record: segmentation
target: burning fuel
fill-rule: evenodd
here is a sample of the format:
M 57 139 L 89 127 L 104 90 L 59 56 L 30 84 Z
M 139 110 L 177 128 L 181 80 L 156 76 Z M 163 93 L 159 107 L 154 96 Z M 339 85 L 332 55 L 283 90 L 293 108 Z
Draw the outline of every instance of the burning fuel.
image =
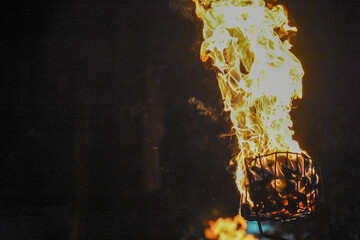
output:
M 292 220 L 309 216 L 313 211 L 314 213 L 317 198 L 318 180 L 316 173 L 316 168 L 313 166 L 310 158 L 304 154 L 292 153 L 288 152 L 284 153 L 276 153 L 252 159 L 245 160 L 247 178 L 246 179 L 246 194 L 250 197 L 254 204 L 253 205 L 246 201 L 246 197 L 241 200 L 241 214 L 248 220 L 274 220 L 285 221 Z
M 232 124 L 232 134 L 236 136 L 238 148 L 231 163 L 236 166 L 236 182 L 241 195 L 241 201 L 250 212 L 256 210 L 257 214 L 269 204 L 271 210 L 263 211 L 264 215 L 278 214 L 287 215 L 291 211 L 295 214 L 304 211 L 309 212 L 313 210 L 313 199 L 316 194 L 317 179 L 312 160 L 293 138 L 292 122 L 290 116 L 293 99 L 302 98 L 302 78 L 304 74 L 300 61 L 290 52 L 291 46 L 289 39 L 290 35 L 298 30 L 289 26 L 286 9 L 282 6 L 268 4 L 263 0 L 193 0 L 196 6 L 196 14 L 203 24 L 203 41 L 200 52 L 201 60 L 205 62 L 210 60 L 216 69 L 219 88 L 221 92 L 225 111 L 229 111 Z M 295 209 L 289 209 L 289 205 L 296 205 Z

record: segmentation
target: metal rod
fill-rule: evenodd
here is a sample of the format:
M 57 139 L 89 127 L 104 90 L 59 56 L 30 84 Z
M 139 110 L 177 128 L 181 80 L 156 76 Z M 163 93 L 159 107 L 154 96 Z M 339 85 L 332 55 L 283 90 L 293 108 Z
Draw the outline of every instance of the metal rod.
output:
M 330 238 L 333 239 L 332 231 L 332 227 L 331 220 L 329 204 L 328 199 L 327 192 L 324 186 L 324 184 L 322 176 L 322 172 L 320 166 L 318 166 L 319 174 L 320 179 L 322 188 L 324 193 L 325 201 L 326 212 L 328 225 L 329 230 Z

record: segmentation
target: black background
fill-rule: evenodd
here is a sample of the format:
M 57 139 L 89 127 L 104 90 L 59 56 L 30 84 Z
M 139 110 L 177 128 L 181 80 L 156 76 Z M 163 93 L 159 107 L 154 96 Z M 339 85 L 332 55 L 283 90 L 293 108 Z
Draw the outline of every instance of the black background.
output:
M 221 112 L 221 103 L 214 72 L 207 70 L 199 58 L 200 39 L 200 24 L 193 15 L 190 1 L 125 1 L 105 0 L 69 1 L 6 1 L 1 3 L 1 23 L 3 30 L 1 36 L 1 102 L 0 229 L 0 239 L 201 239 L 204 222 L 211 218 L 237 215 L 239 196 L 232 176 L 227 170 L 227 162 L 232 157 L 228 139 L 218 137 L 231 129 L 225 113 L 217 122 L 200 115 L 188 102 L 189 97 L 195 97 Z M 328 191 L 334 238 L 339 239 L 358 239 L 359 235 L 360 146 L 359 57 L 360 1 L 304 0 L 284 0 L 292 23 L 298 27 L 299 32 L 293 40 L 293 52 L 301 61 L 305 70 L 303 99 L 296 102 L 297 108 L 292 113 L 296 138 L 312 157 L 322 165 L 325 186 Z M 161 111 L 158 124 L 164 131 L 159 148 L 161 179 L 161 188 L 149 192 L 146 188 L 144 173 L 144 122 L 148 107 L 148 92 L 152 82 L 157 86 L 155 104 Z M 324 215 L 308 223 L 284 224 L 279 231 L 293 232 L 297 239 L 329 239 Z

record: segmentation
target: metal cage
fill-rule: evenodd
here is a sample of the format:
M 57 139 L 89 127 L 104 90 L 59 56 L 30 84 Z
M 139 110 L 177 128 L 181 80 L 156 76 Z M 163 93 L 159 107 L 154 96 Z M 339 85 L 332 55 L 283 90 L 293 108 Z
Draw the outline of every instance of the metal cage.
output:
M 317 174 L 317 169 L 310 157 L 302 153 L 282 152 L 276 152 L 271 154 L 245 159 L 246 176 L 245 181 L 245 186 L 246 192 L 244 198 L 242 195 L 240 203 L 241 213 L 242 217 L 249 221 L 289 221 L 308 217 L 314 213 L 317 200 L 319 182 L 319 178 Z

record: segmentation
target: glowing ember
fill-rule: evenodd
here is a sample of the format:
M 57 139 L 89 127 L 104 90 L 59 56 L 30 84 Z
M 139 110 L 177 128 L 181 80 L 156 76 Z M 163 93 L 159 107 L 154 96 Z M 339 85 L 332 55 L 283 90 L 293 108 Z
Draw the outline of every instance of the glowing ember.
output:
M 237 137 L 238 149 L 232 162 L 237 168 L 237 177 L 236 182 L 241 195 L 241 201 L 248 203 L 250 208 L 255 206 L 253 200 L 247 193 L 248 179 L 247 174 L 259 181 L 264 180 L 264 176 L 255 171 L 256 165 L 252 171 L 247 171 L 245 161 L 263 156 L 281 152 L 284 159 L 281 164 L 286 162 L 293 165 L 306 163 L 302 160 L 298 163 L 293 154 L 286 155 L 286 151 L 302 154 L 308 162 L 308 166 L 312 166 L 312 161 L 293 138 L 292 122 L 290 118 L 290 112 L 293 99 L 302 98 L 302 78 L 304 73 L 300 62 L 289 50 L 291 46 L 288 37 L 290 33 L 295 32 L 297 28 L 288 26 L 287 14 L 283 6 L 266 4 L 264 0 L 193 0 L 196 6 L 196 13 L 203 23 L 203 33 L 204 41 L 201 47 L 201 60 L 205 62 L 210 58 L 217 71 L 217 77 L 224 104 L 224 109 L 230 112 L 230 117 L 233 124 L 233 134 Z M 280 192 L 285 194 L 290 184 L 285 177 L 287 169 L 278 166 L 278 171 L 275 177 L 277 182 L 271 182 L 263 188 L 270 186 Z M 311 178 L 310 173 L 313 173 L 313 167 L 297 171 L 296 176 L 304 179 Z M 306 192 L 304 186 L 300 193 L 305 195 L 305 200 L 312 193 Z M 270 156 L 263 161 L 268 165 L 275 160 Z M 317 180 L 309 180 L 309 183 L 316 184 Z M 269 167 L 268 171 L 271 172 L 274 168 Z
M 210 228 L 206 229 L 205 232 L 205 236 L 207 239 L 228 240 L 254 240 L 258 239 L 256 238 L 252 235 L 253 234 L 249 235 L 246 233 L 246 226 L 247 228 L 246 221 L 239 215 L 232 218 L 220 218 L 215 221 L 209 221 Z

